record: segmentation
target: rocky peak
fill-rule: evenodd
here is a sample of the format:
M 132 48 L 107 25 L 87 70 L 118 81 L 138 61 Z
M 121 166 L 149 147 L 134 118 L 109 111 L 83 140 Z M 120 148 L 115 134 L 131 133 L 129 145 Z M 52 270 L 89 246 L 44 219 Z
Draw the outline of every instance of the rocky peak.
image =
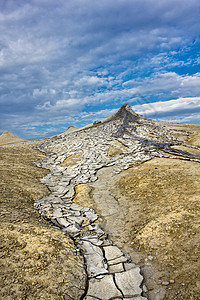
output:
M 135 116 L 140 116 L 138 114 L 134 112 L 129 104 L 125 104 L 124 106 L 123 104 L 117 113 L 119 115 L 121 115 L 124 116 L 122 115 L 130 113 Z
M 137 119 L 141 117 L 141 116 L 134 112 L 129 104 L 126 104 L 122 106 L 121 107 L 118 111 L 117 113 L 113 114 L 110 118 L 110 120 L 118 119 L 130 121 L 133 120 L 131 121 L 136 121 Z

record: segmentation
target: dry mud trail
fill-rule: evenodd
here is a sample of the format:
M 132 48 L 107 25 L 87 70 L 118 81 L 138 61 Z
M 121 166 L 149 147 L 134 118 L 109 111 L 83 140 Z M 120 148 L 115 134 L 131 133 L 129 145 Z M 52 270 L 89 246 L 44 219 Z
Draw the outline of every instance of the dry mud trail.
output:
M 148 299 L 154 300 L 163 299 L 199 299 L 199 289 L 197 281 L 198 235 L 197 200 L 199 196 L 199 165 L 200 159 L 198 142 L 190 143 L 191 134 L 180 128 L 170 128 L 170 124 L 164 124 L 146 119 L 136 114 L 126 105 L 121 108 L 118 113 L 102 121 L 86 127 L 75 132 L 65 133 L 45 141 L 37 148 L 48 156 L 44 159 L 39 161 L 35 165 L 48 169 L 52 172 L 43 179 L 51 191 L 50 195 L 35 202 L 35 207 L 42 215 L 71 236 L 84 258 L 88 280 L 82 299 Z M 190 176 L 196 179 L 191 183 Z M 192 238 L 193 246 L 189 246 Z M 186 243 L 180 247 L 181 242 Z

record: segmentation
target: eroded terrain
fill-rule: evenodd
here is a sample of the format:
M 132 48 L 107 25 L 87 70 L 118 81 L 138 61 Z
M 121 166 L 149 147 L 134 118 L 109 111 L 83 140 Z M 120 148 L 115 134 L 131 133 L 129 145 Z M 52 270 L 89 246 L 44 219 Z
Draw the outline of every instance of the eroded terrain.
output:
M 47 155 L 38 154 L 36 165 L 47 169 L 50 173 L 41 180 L 50 188 L 38 194 L 40 190 L 33 179 L 33 185 L 20 184 L 21 191 L 37 190 L 30 202 L 32 206 L 35 200 L 35 207 L 40 212 L 42 219 L 34 217 L 40 227 L 28 236 L 26 229 L 11 227 L 11 231 L 19 232 L 17 251 L 27 248 L 30 266 L 39 268 L 38 274 L 46 271 L 45 278 L 49 280 L 46 267 L 52 261 L 52 280 L 49 284 L 50 290 L 44 281 L 35 291 L 27 281 L 20 281 L 22 288 L 27 285 L 29 289 L 19 296 L 32 298 L 39 299 L 44 295 L 45 299 L 83 299 L 87 300 L 98 299 L 148 299 L 152 300 L 171 299 L 199 299 L 198 272 L 199 250 L 198 246 L 199 234 L 198 203 L 200 193 L 199 188 L 200 163 L 199 138 L 200 134 L 198 126 L 178 125 L 156 122 L 143 118 L 132 111 L 126 104 L 113 116 L 101 122 L 97 122 L 82 129 L 71 130 L 55 137 L 45 140 L 36 147 Z M 39 244 L 44 242 L 39 258 L 40 266 L 38 266 L 37 260 L 33 260 L 31 241 L 36 243 L 36 237 Z M 59 234 L 55 245 L 49 238 L 48 232 Z M 24 219 L 25 215 L 22 208 L 17 210 L 16 214 L 20 214 L 19 220 Z M 83 269 L 83 259 L 76 254 L 80 252 L 84 256 L 87 280 Z M 21 274 L 26 274 L 26 265 L 21 264 Z M 48 227 L 47 223 L 59 227 L 62 231 Z M 62 261 L 62 266 L 66 269 L 61 277 L 62 270 L 58 261 Z M 58 274 L 60 269 L 61 280 L 57 282 Z M 74 280 L 68 275 L 70 268 Z M 33 173 L 33 178 L 43 174 L 38 174 Z M 5 204 L 5 213 L 10 209 Z M 75 241 L 76 249 L 69 236 Z M 67 257 L 64 264 L 65 252 L 67 250 Z M 41 240 L 40 230 L 45 238 Z M 35 214 L 30 211 L 29 218 Z M 37 172 L 46 171 L 36 168 Z M 45 219 L 51 222 L 46 223 Z

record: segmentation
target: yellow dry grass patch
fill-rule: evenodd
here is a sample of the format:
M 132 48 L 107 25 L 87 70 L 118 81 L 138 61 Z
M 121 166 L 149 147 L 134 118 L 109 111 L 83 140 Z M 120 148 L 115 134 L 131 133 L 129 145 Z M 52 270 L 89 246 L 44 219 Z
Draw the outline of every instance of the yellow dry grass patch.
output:
M 175 283 L 172 289 L 168 290 L 167 294 L 165 299 L 174 299 L 179 294 L 181 300 L 184 294 L 185 299 L 198 299 L 200 296 L 200 291 L 197 283 L 200 269 L 200 247 L 199 243 L 200 237 L 200 221 L 199 214 L 200 210 L 199 206 L 200 194 L 200 164 L 193 162 L 161 158 L 157 158 L 124 172 L 112 191 L 114 195 L 117 195 L 117 188 L 125 197 L 125 201 L 123 197 L 118 199 L 120 206 L 128 206 L 127 221 L 124 230 L 124 234 L 129 236 L 134 248 L 154 257 L 159 269 L 165 273 L 164 280 L 174 279 Z
M 107 154 L 109 158 L 111 158 L 119 155 L 124 152 L 120 149 L 116 147 L 112 146 L 110 147 L 109 148 L 109 149 L 105 151 Z
M 112 143 L 110 147 L 105 151 L 107 154 L 109 158 L 116 157 L 114 156 L 119 156 L 121 154 L 126 150 L 129 149 L 126 146 L 121 143 L 117 141 L 113 142 L 115 143 Z
M 181 146 L 178 145 L 174 146 L 172 148 L 185 151 L 188 152 L 199 155 L 200 157 L 200 147 L 199 149 L 191 148 L 185 146 Z
M 45 228 L 39 225 L 33 226 L 33 224 L 17 224 L 3 223 L 4 230 L 0 233 L 1 249 L 0 254 L 1 272 L 0 295 L 1 299 L 71 299 L 72 296 L 75 299 L 81 295 L 81 291 L 75 285 L 84 280 L 84 273 L 80 273 L 83 263 L 81 258 L 76 255 L 74 244 L 65 234 L 58 230 L 51 228 Z M 80 285 L 82 292 L 84 287 Z
M 198 125 L 177 124 L 172 123 L 167 123 L 166 127 L 167 126 L 170 129 L 174 129 L 178 131 L 172 135 L 174 135 L 180 138 L 187 144 L 189 144 L 195 146 L 200 147 L 200 126 Z M 189 133 L 189 135 L 185 135 L 185 131 Z
M 87 206 L 85 207 L 93 208 L 94 210 L 95 206 L 94 203 L 92 199 L 92 187 L 88 184 L 80 184 L 75 187 L 75 197 L 73 201 L 75 203 L 84 207 Z
M 26 142 L 26 140 L 15 135 L 9 132 L 5 132 L 1 135 L 0 136 L 0 146 L 10 144 L 12 144 Z
M 67 157 L 61 165 L 61 166 L 65 167 L 69 167 L 74 165 L 81 160 L 81 153 L 77 153 L 72 155 L 68 157 Z

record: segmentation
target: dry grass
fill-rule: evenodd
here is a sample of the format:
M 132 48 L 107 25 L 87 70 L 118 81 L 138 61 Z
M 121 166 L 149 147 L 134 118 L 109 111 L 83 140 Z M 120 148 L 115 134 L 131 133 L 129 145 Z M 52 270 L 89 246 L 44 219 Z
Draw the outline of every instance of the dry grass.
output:
M 9 132 L 5 132 L 1 135 L 0 136 L 0 146 L 5 145 L 19 143 L 25 142 L 26 140 L 22 138 L 18 137 L 13 134 Z
M 193 162 L 184 162 L 179 160 L 165 159 L 154 159 L 142 165 L 128 170 L 115 185 L 115 189 L 119 189 L 121 194 L 125 196 L 125 201 L 123 197 L 118 199 L 121 206 L 123 206 L 123 201 L 128 202 L 127 221 L 124 230 L 124 234 L 128 236 L 135 250 L 143 252 L 147 256 L 150 254 L 154 257 L 156 266 L 163 274 L 161 281 L 167 281 L 174 280 L 173 288 L 168 288 L 165 299 L 199 299 L 200 293 L 198 283 L 198 279 L 200 267 L 200 249 L 199 245 L 200 235 L 199 201 L 200 197 L 200 165 Z M 112 193 L 117 196 L 114 188 Z
M 69 167 L 74 165 L 81 160 L 81 153 L 76 153 L 78 154 L 74 154 L 66 158 L 62 164 L 60 165 L 64 167 Z
M 112 143 L 109 147 L 105 152 L 106 152 L 108 157 L 112 159 L 114 157 L 118 156 L 123 153 L 123 150 L 121 148 L 122 146 L 125 151 L 127 148 L 126 146 L 121 143 L 117 141 L 114 142 L 112 142 Z
M 89 207 L 90 208 L 95 209 L 94 204 L 94 203 L 91 198 L 92 188 L 88 185 L 90 184 L 80 184 L 75 187 L 75 197 L 73 201 L 73 202 L 78 204 L 84 207 L 85 206 Z
M 48 222 L 42 219 L 33 208 L 34 201 L 44 196 L 50 192 L 44 185 L 40 183 L 39 179 L 47 175 L 48 171 L 33 166 L 32 162 L 42 158 L 44 155 L 37 151 L 32 149 L 33 143 L 26 144 L 19 144 L 12 146 L 6 146 L 0 147 L 0 174 L 1 178 L 0 189 L 1 204 L 0 247 L 1 280 L 0 287 L 0 299 L 70 299 L 79 299 L 85 287 L 85 275 L 83 265 L 83 259 L 75 253 L 75 247 L 71 239 L 59 230 L 49 227 Z

